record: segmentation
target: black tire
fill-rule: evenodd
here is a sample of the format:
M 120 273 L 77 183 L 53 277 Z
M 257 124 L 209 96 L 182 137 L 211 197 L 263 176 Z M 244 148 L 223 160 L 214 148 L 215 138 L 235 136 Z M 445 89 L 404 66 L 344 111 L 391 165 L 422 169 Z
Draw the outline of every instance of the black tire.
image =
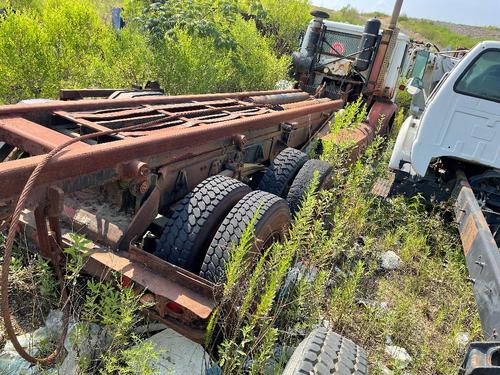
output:
M 299 211 L 303 199 L 310 187 L 316 170 L 318 173 L 318 183 L 317 190 L 321 190 L 327 186 L 329 181 L 328 177 L 331 176 L 332 166 L 326 162 L 320 160 L 312 159 L 305 163 L 298 173 L 290 187 L 288 194 L 286 198 L 292 213 L 294 214 Z
M 364 375 L 368 374 L 368 367 L 366 351 L 349 340 L 325 328 L 321 327 L 312 331 L 308 337 L 301 342 L 294 352 L 285 369 L 282 375 L 300 375 L 304 374 L 311 375 Z
M 264 174 L 259 183 L 258 190 L 265 191 L 276 195 L 285 198 L 291 183 L 298 172 L 308 159 L 306 154 L 294 148 L 286 148 L 278 154 Z
M 250 187 L 239 181 L 228 177 L 216 175 L 208 178 L 196 186 L 193 191 L 186 195 L 176 208 L 174 212 L 167 222 L 160 237 L 155 255 L 169 262 L 193 272 L 198 273 L 206 251 L 215 233 L 227 214 L 239 200 L 251 191 Z
M 254 222 L 254 231 L 255 239 L 252 252 L 258 253 L 273 241 L 282 241 L 286 235 L 286 231 L 290 223 L 290 213 L 286 201 L 278 196 L 262 191 L 254 191 L 242 198 L 234 208 L 228 214 L 219 228 L 212 241 L 207 252 L 200 271 L 199 275 L 208 280 L 214 282 L 223 282 L 225 278 L 224 275 L 225 270 L 224 265 L 228 259 L 233 244 L 239 244 L 241 237 L 247 226 L 258 211 L 258 214 Z

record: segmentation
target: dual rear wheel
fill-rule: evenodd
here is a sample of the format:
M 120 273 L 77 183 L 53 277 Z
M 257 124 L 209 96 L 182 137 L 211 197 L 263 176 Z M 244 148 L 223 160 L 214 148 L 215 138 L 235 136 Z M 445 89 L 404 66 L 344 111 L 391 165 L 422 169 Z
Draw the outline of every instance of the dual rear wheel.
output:
M 291 215 L 298 212 L 302 201 L 316 176 L 317 190 L 327 187 L 332 168 L 325 162 L 318 160 L 308 160 L 305 154 L 297 150 L 288 148 L 281 152 L 263 175 L 257 185 L 259 190 L 252 191 L 249 186 L 237 180 L 219 175 L 210 177 L 202 182 L 179 203 L 169 218 L 158 243 L 155 255 L 169 262 L 193 272 L 214 283 L 224 282 L 225 276 L 225 264 L 228 260 L 232 249 L 239 245 L 248 225 L 253 222 L 253 237 L 248 256 L 257 257 L 274 242 L 284 240 L 291 221 Z M 300 344 L 287 365 L 284 374 L 312 374 L 363 375 L 367 373 L 366 353 L 350 341 L 332 332 L 317 328 Z
M 323 188 L 331 171 L 331 167 L 327 163 L 317 160 L 307 160 L 307 155 L 300 151 L 292 148 L 287 148 L 278 155 L 259 181 L 257 190 L 252 192 L 249 186 L 235 179 L 219 175 L 210 177 L 199 184 L 178 204 L 173 213 L 168 219 L 158 243 L 155 255 L 169 262 L 201 276 L 212 282 L 219 282 L 224 280 L 224 265 L 233 246 L 238 245 L 245 229 L 254 217 L 254 242 L 251 250 L 257 254 L 275 241 L 282 241 L 290 224 L 291 216 L 290 212 L 295 213 L 299 210 L 301 202 L 313 180 L 314 172 L 318 170 L 319 174 L 317 189 Z
M 251 252 L 257 254 L 275 241 L 283 241 L 290 223 L 290 211 L 285 200 L 273 194 L 258 190 L 252 192 L 248 186 L 235 179 L 222 176 L 213 176 L 201 183 L 181 201 L 168 221 L 160 238 L 155 255 L 169 262 L 195 273 L 213 282 L 224 282 L 224 264 L 229 258 L 229 254 L 234 245 L 238 245 L 247 226 L 253 220 L 254 239 Z

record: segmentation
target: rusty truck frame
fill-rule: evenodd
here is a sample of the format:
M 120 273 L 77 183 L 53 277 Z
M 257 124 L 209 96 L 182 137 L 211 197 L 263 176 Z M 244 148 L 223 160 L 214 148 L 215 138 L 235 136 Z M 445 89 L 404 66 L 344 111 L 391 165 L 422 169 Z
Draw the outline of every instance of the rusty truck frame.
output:
M 298 152 L 310 149 L 315 139 L 334 141 L 328 127 L 337 112 L 345 106 L 346 95 L 319 98 L 327 91 L 321 90 L 312 94 L 298 89 L 198 95 L 167 96 L 156 90 L 140 91 L 89 89 L 61 91 L 61 100 L 23 103 L 0 106 L 0 226 L 10 221 L 7 247 L 12 245 L 15 232 L 24 231 L 26 238 L 33 240 L 42 256 L 51 260 L 59 275 L 65 248 L 72 245 L 72 232 L 80 233 L 91 241 L 84 270 L 93 276 L 104 278 L 117 272 L 123 285 L 137 288 L 150 305 L 149 314 L 196 342 L 203 342 L 206 324 L 217 303 L 220 291 L 217 285 L 152 253 L 149 232 L 158 237 L 165 226 L 165 221 L 183 198 L 209 177 L 219 175 L 253 185 L 258 181 L 283 150 L 292 149 Z M 353 145 L 352 160 L 378 134 L 384 134 L 389 129 L 397 108 L 392 99 L 393 88 L 387 87 L 385 78 L 399 31 L 396 24 L 403 0 L 397 0 L 389 29 L 383 31 L 372 45 L 370 76 L 364 82 L 362 94 L 368 109 L 367 120 L 342 131 L 339 137 L 351 140 Z M 32 362 L 47 363 L 54 359 L 58 352 L 44 359 L 31 358 L 16 342 L 12 326 L 6 325 L 9 336 L 22 356 Z M 3 318 L 9 319 L 8 294 L 2 293 Z M 2 289 L 8 282 L 5 257 L 2 272 Z M 366 31 L 361 43 L 365 45 L 370 32 Z M 315 14 L 314 26 L 323 22 Z M 399 65 L 403 63 L 404 55 L 398 53 Z
M 155 96 L 127 99 L 105 99 L 74 101 L 54 101 L 38 104 L 19 104 L 0 107 L 0 140 L 5 143 L 0 149 L 3 161 L 0 165 L 0 217 L 5 220 L 12 214 L 13 206 L 32 172 L 50 150 L 72 138 L 98 131 L 112 130 L 116 123 L 122 126 L 155 123 L 131 132 L 122 132 L 94 141 L 76 142 L 50 161 L 38 180 L 21 219 L 24 228 L 46 258 L 51 259 L 51 253 L 70 245 L 68 231 L 78 231 L 94 242 L 85 270 L 99 278 L 111 270 L 121 273 L 124 279 L 145 290 L 156 303 L 151 313 L 194 341 L 202 342 L 203 331 L 195 321 L 207 319 L 216 303 L 214 285 L 139 248 L 135 242 L 153 222 L 159 212 L 164 212 L 207 177 L 220 174 L 247 181 L 285 147 L 304 147 L 313 135 L 323 130 L 334 112 L 344 106 L 341 100 L 313 99 L 307 94 L 297 91 L 273 91 L 174 97 Z M 116 210 L 111 217 L 103 217 L 90 207 L 81 208 L 85 203 L 72 194 L 85 190 L 94 200 L 105 189 L 108 198 L 118 202 L 133 198 L 132 211 L 125 214 L 123 205 L 112 204 Z M 21 154 L 30 156 L 16 159 Z

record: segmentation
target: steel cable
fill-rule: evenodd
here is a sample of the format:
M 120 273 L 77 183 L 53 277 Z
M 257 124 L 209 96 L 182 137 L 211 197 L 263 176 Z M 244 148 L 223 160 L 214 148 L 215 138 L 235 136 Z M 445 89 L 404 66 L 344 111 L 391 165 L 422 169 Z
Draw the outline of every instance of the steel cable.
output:
M 12 324 L 10 307 L 8 297 L 9 277 L 10 263 L 12 256 L 12 251 L 21 212 L 24 208 L 28 198 L 33 189 L 38 178 L 45 167 L 50 161 L 54 157 L 63 150 L 74 143 L 102 136 L 106 136 L 121 132 L 158 125 L 162 122 L 171 120 L 181 116 L 177 114 L 158 119 L 152 121 L 123 128 L 97 132 L 73 138 L 51 150 L 35 168 L 28 179 L 19 197 L 12 216 L 5 244 L 4 255 L 1 273 L 1 282 L 0 286 L 1 294 L 1 305 L 2 315 L 7 335 L 14 347 L 21 357 L 30 362 L 35 364 L 48 365 L 57 358 L 64 344 L 68 329 L 70 313 L 69 298 L 66 291 L 63 274 L 57 260 L 56 254 L 52 252 L 51 262 L 57 276 L 60 285 L 61 295 L 61 299 L 64 300 L 63 309 L 63 331 L 56 347 L 54 351 L 46 357 L 38 358 L 28 353 L 21 345 L 16 335 Z

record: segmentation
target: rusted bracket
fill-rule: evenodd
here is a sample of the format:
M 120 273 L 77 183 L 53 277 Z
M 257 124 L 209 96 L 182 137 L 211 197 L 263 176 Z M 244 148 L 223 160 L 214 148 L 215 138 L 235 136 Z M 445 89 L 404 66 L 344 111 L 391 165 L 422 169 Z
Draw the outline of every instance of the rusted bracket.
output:
M 159 211 L 162 195 L 168 184 L 172 182 L 172 176 L 168 174 L 167 169 L 160 169 L 160 175 L 158 178 L 155 186 L 134 217 L 118 242 L 117 249 L 121 251 L 128 251 L 131 242 L 140 235 L 145 232 L 147 228 L 156 217 Z
M 41 254 L 44 258 L 49 259 L 54 262 L 54 266 L 59 263 L 62 255 L 62 237 L 60 223 L 60 217 L 64 208 L 64 193 L 59 187 L 49 187 L 47 190 L 47 204 L 45 205 L 40 204 L 34 209 L 34 214 L 36 225 L 38 241 Z
M 49 226 L 51 230 L 55 237 L 55 242 L 61 249 L 62 245 L 62 237 L 60 223 L 60 217 L 64 210 L 64 194 L 63 190 L 58 187 L 50 187 L 47 192 L 49 204 L 47 210 L 47 214 L 49 222 Z

